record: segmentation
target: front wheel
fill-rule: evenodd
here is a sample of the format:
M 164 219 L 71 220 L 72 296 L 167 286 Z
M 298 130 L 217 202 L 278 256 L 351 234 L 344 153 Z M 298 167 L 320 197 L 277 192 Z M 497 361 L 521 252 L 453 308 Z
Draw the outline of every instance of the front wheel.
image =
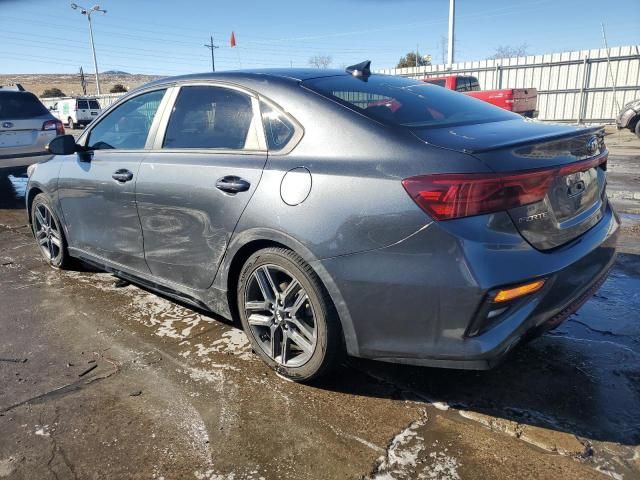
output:
M 295 252 L 280 248 L 268 248 L 254 253 L 243 266 L 238 284 L 237 303 L 242 325 L 256 353 L 279 374 L 294 381 L 308 381 L 327 372 L 342 358 L 343 350 L 342 333 L 337 315 L 327 294 L 315 272 Z
M 66 240 L 60 222 L 55 213 L 47 197 L 43 194 L 38 194 L 33 201 L 31 209 L 32 227 L 34 235 L 40 249 L 42 255 L 49 264 L 56 268 L 65 268 L 69 266 L 70 258 L 68 254 Z

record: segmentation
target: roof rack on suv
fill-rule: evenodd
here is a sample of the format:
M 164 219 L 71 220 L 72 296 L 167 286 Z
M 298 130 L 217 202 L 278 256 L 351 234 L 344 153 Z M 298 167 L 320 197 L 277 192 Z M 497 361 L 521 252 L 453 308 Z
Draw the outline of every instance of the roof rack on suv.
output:
M 25 91 L 24 87 L 22 87 L 22 85 L 18 83 L 14 84 L 12 84 L 5 86 L 1 86 L 0 84 L 0 90 L 13 91 Z

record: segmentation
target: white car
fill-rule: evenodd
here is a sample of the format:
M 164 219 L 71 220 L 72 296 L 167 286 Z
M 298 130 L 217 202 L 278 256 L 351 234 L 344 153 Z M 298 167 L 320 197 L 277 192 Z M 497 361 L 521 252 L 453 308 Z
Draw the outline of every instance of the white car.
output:
M 51 107 L 51 112 L 64 123 L 68 125 L 71 130 L 79 126 L 86 126 L 102 112 L 99 102 L 95 98 L 80 97 L 76 98 L 61 99 Z

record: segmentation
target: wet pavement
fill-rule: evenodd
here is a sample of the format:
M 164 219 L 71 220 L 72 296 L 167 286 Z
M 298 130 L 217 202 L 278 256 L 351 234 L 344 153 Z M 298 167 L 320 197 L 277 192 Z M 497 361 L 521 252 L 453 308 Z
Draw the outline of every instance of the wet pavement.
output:
M 623 250 L 607 282 L 596 295 L 559 328 L 519 348 L 500 366 L 489 372 L 454 371 L 393 365 L 352 359 L 327 378 L 308 386 L 287 382 L 273 373 L 253 354 L 239 326 L 171 301 L 132 285 L 118 283 L 112 275 L 89 270 L 55 271 L 43 264 L 28 229 L 23 204 L 25 169 L 0 169 L 0 479 L 73 478 L 315 479 L 322 478 L 428 479 L 505 478 L 640 478 L 640 261 L 637 205 L 630 200 L 621 206 L 624 227 Z M 640 166 L 640 149 L 611 150 L 623 169 Z M 627 191 L 615 179 L 614 166 L 613 191 Z

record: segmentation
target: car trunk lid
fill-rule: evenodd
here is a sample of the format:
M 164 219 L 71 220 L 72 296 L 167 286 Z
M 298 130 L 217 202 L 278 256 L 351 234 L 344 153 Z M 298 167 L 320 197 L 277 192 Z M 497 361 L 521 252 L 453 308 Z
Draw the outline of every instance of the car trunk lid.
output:
M 541 200 L 508 209 L 508 213 L 524 238 L 536 248 L 544 250 L 558 247 L 578 237 L 599 222 L 603 215 L 606 205 L 606 163 L 607 153 L 603 140 L 604 134 L 601 128 L 583 128 L 527 122 L 520 120 L 505 121 L 436 129 L 418 129 L 413 132 L 425 142 L 443 147 L 472 154 L 499 175 L 509 176 L 515 173 L 531 173 L 533 182 L 546 185 L 545 195 Z

